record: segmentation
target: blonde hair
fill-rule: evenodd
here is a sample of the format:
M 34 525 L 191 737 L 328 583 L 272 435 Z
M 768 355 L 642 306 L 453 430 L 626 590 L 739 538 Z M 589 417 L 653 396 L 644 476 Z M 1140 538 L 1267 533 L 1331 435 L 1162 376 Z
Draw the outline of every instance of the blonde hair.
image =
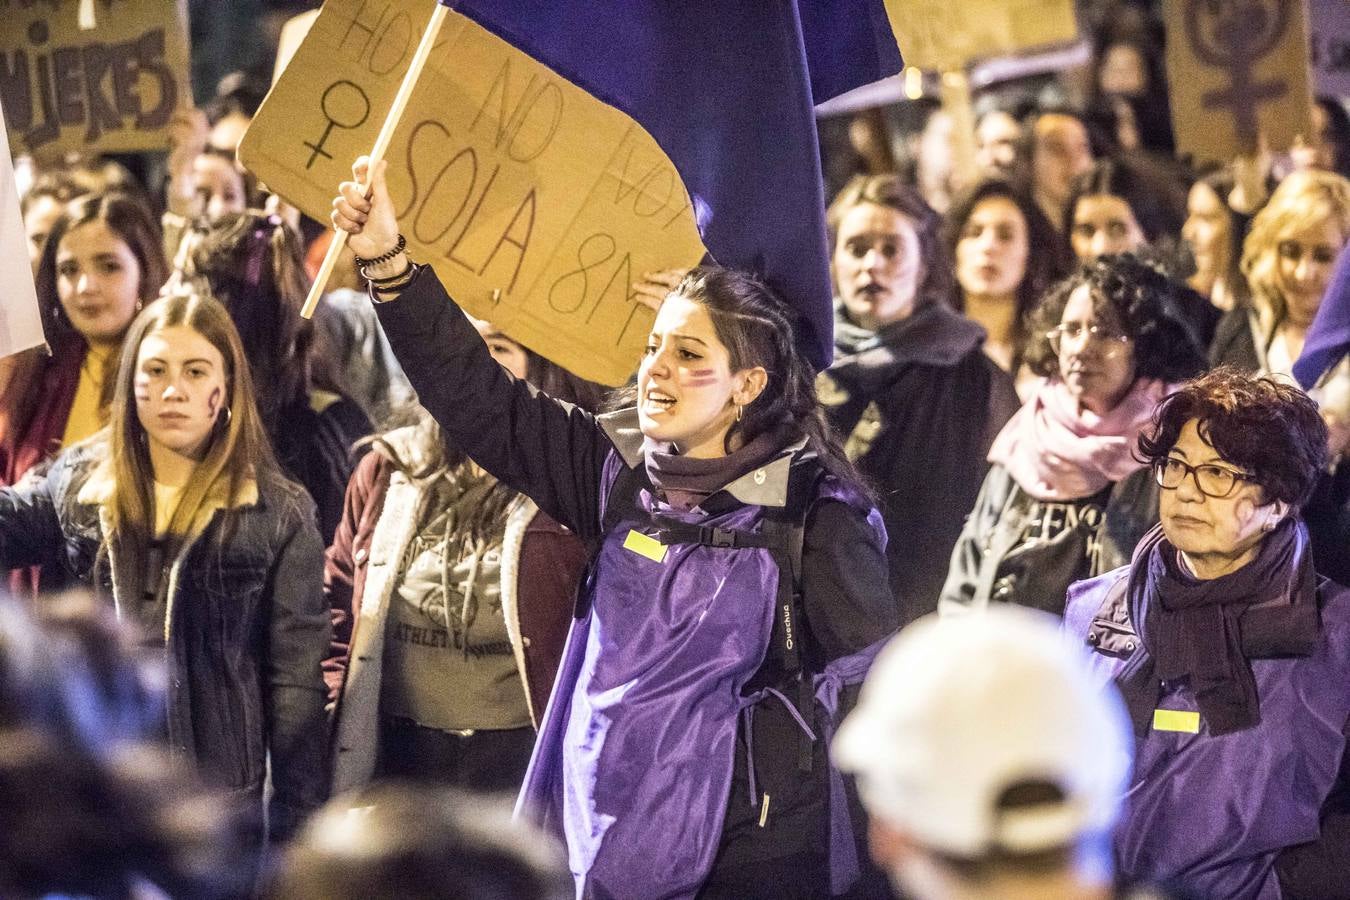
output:
M 1265 338 L 1270 337 L 1287 314 L 1287 303 L 1277 284 L 1276 271 L 1281 241 L 1291 233 L 1315 227 L 1329 221 L 1336 226 L 1342 237 L 1342 246 L 1350 236 L 1350 180 L 1334 173 L 1317 170 L 1303 170 L 1289 174 L 1277 187 L 1262 210 L 1255 217 L 1243 246 L 1240 268 L 1250 288 L 1252 303 Z
M 113 488 L 109 509 L 112 527 L 107 539 L 116 544 L 119 555 L 137 564 L 128 569 L 138 578 L 142 576 L 147 547 L 155 532 L 154 477 L 145 430 L 138 417 L 134 389 L 138 351 L 145 338 L 171 327 L 184 326 L 198 333 L 220 352 L 225 364 L 226 401 L 209 438 L 205 453 L 182 492 L 165 534 L 173 553 L 189 535 L 209 495 L 222 488 L 232 504 L 246 484 L 278 470 L 255 406 L 253 387 L 240 339 L 224 306 L 210 296 L 190 291 L 172 294 L 145 308 L 131 324 L 123 344 L 110 418 L 110 453 L 100 465 L 103 477 L 111 481 Z

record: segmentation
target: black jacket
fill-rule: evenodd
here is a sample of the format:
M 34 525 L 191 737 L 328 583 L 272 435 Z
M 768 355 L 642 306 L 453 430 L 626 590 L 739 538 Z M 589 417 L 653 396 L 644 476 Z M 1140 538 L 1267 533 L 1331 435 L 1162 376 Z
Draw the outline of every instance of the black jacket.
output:
M 830 423 L 847 441 L 846 450 L 877 492 L 888 535 L 887 556 L 891 586 L 904 624 L 935 610 L 953 548 L 988 467 L 986 456 L 992 441 L 1019 406 L 1011 378 L 983 353 L 984 330 L 941 304 L 932 301 L 906 319 L 886 327 L 861 344 L 844 338 L 858 330 L 841 324 L 836 342 L 840 355 L 818 382 L 818 392 Z
M 1102 574 L 1128 563 L 1140 538 L 1158 521 L 1159 489 L 1150 469 L 1144 468 L 1103 489 L 1096 496 L 1068 502 L 1041 502 L 1027 494 L 1003 466 L 995 465 L 986 476 L 976 503 L 951 556 L 950 571 L 942 591 L 941 608 L 944 613 L 983 608 L 990 602 L 1010 602 L 1063 616 L 1069 585 Z
M 260 805 L 270 758 L 272 796 L 267 810 L 271 837 L 282 840 L 327 797 L 325 688 L 320 667 L 330 643 L 329 611 L 322 590 L 323 547 L 313 523 L 313 504 L 299 487 L 274 475 L 242 488 L 233 498 L 211 496 L 192 538 L 171 565 L 163 634 L 168 680 L 166 725 L 170 752 L 194 762 L 207 782 L 227 790 L 244 804 Z M 106 505 L 112 487 L 96 469 L 107 447 L 96 439 L 70 448 L 56 460 L 46 478 L 20 489 L 0 488 L 0 567 L 42 565 L 91 584 L 126 617 L 135 617 L 138 598 L 125 596 L 127 576 L 114 554 L 100 552 L 108 526 Z M 219 538 L 228 521 L 232 529 L 223 545 Z

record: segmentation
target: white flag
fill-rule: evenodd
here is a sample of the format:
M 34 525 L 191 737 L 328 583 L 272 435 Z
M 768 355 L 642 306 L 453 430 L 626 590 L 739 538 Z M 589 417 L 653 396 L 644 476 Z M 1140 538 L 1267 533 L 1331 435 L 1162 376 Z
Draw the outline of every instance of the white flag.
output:
M 0 358 L 46 343 L 29 259 L 26 234 L 22 220 L 13 164 L 2 110 L 0 110 L 0 274 Z

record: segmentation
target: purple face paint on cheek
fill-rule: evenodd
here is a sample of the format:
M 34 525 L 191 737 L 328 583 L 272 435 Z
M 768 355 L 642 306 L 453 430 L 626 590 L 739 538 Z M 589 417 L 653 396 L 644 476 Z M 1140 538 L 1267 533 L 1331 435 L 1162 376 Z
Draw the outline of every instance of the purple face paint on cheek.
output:
M 684 380 L 686 385 L 696 387 L 709 386 L 717 381 L 716 369 L 710 368 L 705 369 L 699 369 L 688 372 Z

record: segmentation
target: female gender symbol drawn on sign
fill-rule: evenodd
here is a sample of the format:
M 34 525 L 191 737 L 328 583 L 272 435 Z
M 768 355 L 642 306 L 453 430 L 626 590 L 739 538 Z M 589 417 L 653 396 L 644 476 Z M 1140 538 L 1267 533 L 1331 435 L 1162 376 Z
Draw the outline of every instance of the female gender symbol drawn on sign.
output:
M 334 127 L 350 129 L 359 127 L 365 123 L 370 111 L 370 102 L 362 88 L 353 82 L 343 79 L 335 82 L 326 89 L 321 98 L 321 109 L 327 121 L 322 135 L 317 142 L 304 142 L 303 146 L 313 150 L 305 168 L 310 169 L 319 156 L 332 160 L 332 155 L 324 149 L 326 142 Z M 330 99 L 340 87 L 346 88 L 334 102 L 340 105 L 336 114 L 329 109 Z M 361 113 L 355 113 L 356 103 L 360 103 Z
M 1231 80 L 1228 88 L 1206 92 L 1200 100 L 1206 109 L 1225 109 L 1231 113 L 1237 138 L 1241 143 L 1254 145 L 1258 135 L 1257 110 L 1260 104 L 1284 96 L 1289 86 L 1282 80 L 1255 81 L 1254 68 L 1268 53 L 1282 42 L 1289 26 L 1291 0 L 1186 0 L 1185 21 L 1187 38 L 1194 56 L 1206 64 L 1226 70 Z

